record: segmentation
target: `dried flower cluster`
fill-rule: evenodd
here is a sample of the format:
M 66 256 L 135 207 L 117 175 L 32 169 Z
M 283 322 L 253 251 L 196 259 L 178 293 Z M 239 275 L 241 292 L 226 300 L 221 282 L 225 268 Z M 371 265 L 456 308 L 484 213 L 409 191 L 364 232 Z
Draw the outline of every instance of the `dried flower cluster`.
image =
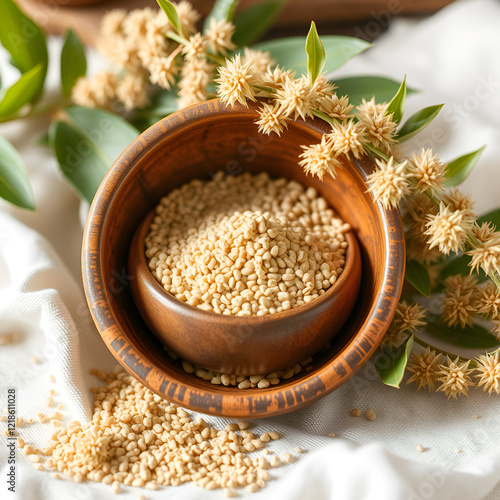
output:
M 211 19 L 208 27 L 203 34 L 195 30 L 201 15 L 185 0 L 175 5 L 182 27 L 182 32 L 178 32 L 162 10 L 149 8 L 137 9 L 128 12 L 122 9 L 111 10 L 103 18 L 98 48 L 116 66 L 116 71 L 102 71 L 91 77 L 78 79 L 71 96 L 76 104 L 88 107 L 116 108 L 118 103 L 127 110 L 148 106 L 150 96 L 158 90 L 176 88 L 179 109 L 215 96 L 210 90 L 216 71 L 216 65 L 224 61 L 223 56 L 237 48 L 231 40 L 235 29 L 232 23 L 222 20 Z M 233 86 L 244 84 L 247 79 L 264 73 L 272 62 L 266 54 L 246 48 L 238 66 L 246 65 L 241 75 L 234 69 Z
M 374 98 L 355 107 L 349 104 L 348 96 L 339 97 L 334 91 L 334 86 L 322 76 L 313 81 L 307 76 L 296 78 L 293 72 L 269 67 L 264 77 L 255 72 L 253 66 L 245 63 L 237 56 L 219 68 L 218 94 L 222 101 L 232 106 L 237 102 L 244 105 L 258 97 L 267 98 L 260 105 L 259 118 L 256 122 L 261 132 L 268 134 L 274 132 L 280 135 L 287 126 L 287 120 L 317 116 L 331 124 L 331 131 L 323 135 L 319 143 L 304 147 L 300 159 L 300 164 L 306 172 L 323 179 L 325 175 L 335 176 L 336 170 L 342 167 L 343 158 L 357 159 L 364 155 L 372 155 L 377 168 L 368 176 L 368 190 L 385 208 L 394 208 L 404 201 L 408 253 L 410 257 L 427 265 L 440 262 L 443 255 L 465 252 L 470 258 L 470 267 L 475 270 L 481 269 L 500 285 L 500 233 L 488 224 L 477 225 L 471 198 L 457 189 L 447 190 L 445 186 L 447 167 L 429 148 L 397 161 L 392 150 L 397 141 L 396 124 L 387 103 L 377 104 Z M 498 323 L 496 314 L 484 314 L 494 309 L 482 303 L 480 312 L 474 304 L 475 293 L 463 295 L 451 288 L 445 300 L 445 319 L 451 326 L 471 324 L 471 319 L 477 311 Z M 398 328 L 392 328 L 388 334 L 390 344 L 402 336 Z M 491 286 L 487 290 L 491 297 Z
M 111 10 L 103 17 L 98 47 L 116 67 L 117 71 L 102 71 L 89 78 L 81 78 L 74 87 L 72 97 L 75 103 L 84 106 L 110 108 L 120 101 L 126 109 L 141 108 L 148 104 L 148 96 L 147 83 L 169 89 L 180 69 L 178 57 L 182 50 L 179 44 L 167 38 L 168 33 L 174 31 L 163 11 L 147 7 L 128 12 L 122 9 Z M 189 3 L 184 1 L 176 5 L 183 28 L 187 36 L 195 31 L 195 24 L 200 16 Z
M 500 394 L 500 350 L 483 354 L 472 360 L 455 358 L 446 355 L 446 359 L 443 363 L 444 355 L 428 346 L 424 352 L 412 353 L 408 369 L 412 374 L 406 383 L 417 383 L 417 389 L 424 388 L 445 392 L 447 396 L 467 395 L 469 385 L 480 387 L 489 394 Z M 498 328 L 500 317 L 500 291 L 495 284 L 490 281 L 480 284 L 474 276 L 455 275 L 445 279 L 444 286 L 441 318 L 451 327 L 464 327 L 473 325 L 473 319 L 479 316 L 484 320 L 488 320 L 494 325 L 492 332 L 500 341 L 500 333 Z M 404 300 L 398 305 L 394 319 L 382 343 L 392 348 L 400 346 L 409 335 L 426 326 L 426 310 L 416 303 L 410 305 Z M 440 385 L 434 388 L 437 381 Z
M 256 122 L 261 132 L 281 134 L 287 126 L 287 120 L 318 117 L 330 123 L 331 129 L 318 144 L 305 147 L 299 162 L 307 172 L 322 178 L 327 174 L 334 176 L 344 158 L 356 159 L 368 154 L 374 157 L 377 168 L 369 177 L 369 192 L 386 207 L 396 207 L 403 199 L 407 222 L 408 255 L 427 264 L 438 261 L 442 255 L 464 251 L 471 259 L 470 264 L 473 269 L 481 269 L 488 275 L 498 275 L 500 271 L 500 234 L 487 224 L 480 226 L 476 223 L 471 198 L 456 189 L 447 192 L 445 186 L 447 167 L 430 149 L 423 149 L 407 158 L 398 159 L 393 150 L 397 140 L 397 124 L 387 104 L 365 99 L 357 106 L 350 104 L 348 97 L 335 94 L 335 86 L 322 75 L 313 81 L 307 74 L 297 77 L 293 71 L 274 67 L 269 54 L 248 49 L 224 61 L 224 57 L 236 48 L 231 39 L 235 28 L 230 22 L 212 20 L 204 33 L 196 32 L 196 24 L 200 17 L 188 2 L 183 1 L 175 6 L 183 29 L 179 34 L 162 11 L 148 8 L 130 11 L 112 10 L 103 19 L 101 48 L 122 73 L 118 75 L 104 70 L 89 79 L 81 79 L 75 87 L 73 99 L 81 105 L 109 107 L 118 99 L 129 109 L 146 105 L 148 96 L 144 82 L 166 89 L 176 84 L 180 107 L 202 101 L 212 96 L 209 89 L 216 76 L 217 94 L 221 100 L 231 106 L 237 103 L 244 105 L 259 98 L 259 117 Z
M 237 102 L 244 105 L 259 98 L 267 98 L 260 104 L 259 117 L 256 122 L 261 132 L 267 134 L 274 132 L 280 135 L 287 126 L 286 120 L 319 116 L 332 124 L 329 134 L 324 134 L 320 143 L 305 147 L 300 162 L 305 171 L 322 179 L 326 173 L 335 176 L 336 169 L 342 166 L 341 156 L 357 159 L 366 154 L 369 144 L 389 152 L 396 141 L 395 136 L 397 124 L 392 120 L 392 113 L 387 113 L 387 105 L 377 105 L 374 100 L 364 101 L 356 108 L 350 104 L 347 96 L 339 97 L 334 91 L 335 86 L 322 76 L 313 81 L 307 76 L 296 77 L 294 72 L 269 65 L 265 74 L 260 67 L 258 71 L 252 61 L 244 61 L 237 55 L 222 67 L 218 68 L 219 76 L 217 93 L 222 101 L 232 106 Z M 403 168 L 390 164 L 390 175 L 403 176 L 399 196 L 398 200 L 408 192 L 408 180 Z M 378 192 L 381 188 L 373 188 Z
M 443 355 L 427 347 L 425 351 L 419 353 L 413 352 L 411 358 L 408 369 L 412 374 L 406 383 L 417 383 L 417 389 L 424 388 L 434 390 L 436 383 L 441 384 L 437 387 L 437 391 L 443 391 L 447 396 L 455 398 L 459 395 L 468 395 L 468 390 L 471 385 L 480 388 L 490 395 L 494 393 L 500 395 L 500 351 L 488 354 L 479 355 L 475 360 L 463 360 L 459 358 L 453 359 L 447 356 L 445 361 Z
M 266 172 L 255 176 L 248 173 L 235 177 L 219 172 L 209 181 L 194 180 L 174 190 L 161 200 L 146 239 L 146 254 L 151 272 L 166 291 L 183 301 L 207 311 L 240 316 L 261 315 L 285 311 L 307 303 L 319 297 L 335 283 L 344 266 L 346 242 L 343 235 L 350 227 L 336 218 L 324 199 L 312 188 L 306 189 L 299 183 L 282 178 L 272 180 Z
M 256 125 L 262 134 L 284 134 L 290 121 L 300 119 L 321 119 L 329 124 L 329 129 L 317 144 L 305 146 L 298 160 L 305 172 L 321 179 L 332 176 L 347 162 L 370 156 L 375 168 L 368 177 L 367 190 L 385 209 L 402 208 L 408 258 L 421 264 L 428 270 L 433 292 L 442 290 L 441 317 L 450 329 L 475 328 L 475 318 L 489 321 L 494 336 L 500 340 L 500 233 L 491 222 L 478 222 L 470 196 L 447 186 L 451 169 L 429 148 L 406 155 L 396 148 L 401 135 L 397 106 L 364 99 L 357 105 L 335 92 L 335 85 L 324 76 L 296 75 L 293 70 L 276 66 L 268 53 L 245 49 L 236 53 L 232 38 L 235 28 L 230 22 L 211 20 L 204 32 L 197 32 L 198 13 L 184 0 L 175 6 L 183 29 L 175 30 L 163 12 L 146 8 L 128 13 L 118 10 L 110 12 L 103 20 L 101 47 L 121 72 L 102 72 L 89 79 L 81 79 L 74 89 L 74 102 L 88 106 L 112 107 L 118 101 L 127 109 L 145 106 L 154 88 L 169 89 L 175 85 L 180 108 L 216 96 L 229 106 L 254 104 L 258 111 Z M 296 272 L 298 261 L 287 263 L 277 240 L 289 240 L 295 219 L 288 220 L 265 208 L 245 208 L 230 216 L 212 221 L 202 241 L 192 241 L 193 251 L 180 259 L 191 274 L 187 279 L 193 281 L 203 266 L 203 278 L 212 281 L 194 290 L 185 277 L 168 275 L 167 252 L 158 247 L 152 269 L 167 289 L 192 305 L 229 314 L 264 314 L 293 307 L 306 301 L 301 286 L 314 286 L 307 298 L 325 291 L 336 267 L 316 259 L 313 280 L 306 283 Z M 449 395 L 465 394 L 471 378 L 468 365 L 458 360 L 434 364 L 428 352 L 419 361 L 430 367 L 426 376 L 413 374 L 420 387 L 431 387 L 431 380 L 439 380 Z M 426 325 L 426 314 L 411 291 L 400 304 L 383 343 L 390 348 L 397 347 L 410 335 Z M 229 276 L 231 267 L 217 259 L 224 249 L 209 240 L 221 238 L 227 246 L 238 240 L 245 249 L 253 244 L 254 255 L 246 259 L 239 271 L 248 269 L 251 285 L 240 292 L 253 293 L 253 300 L 228 295 L 222 289 L 224 284 L 232 288 L 239 282 L 239 274 Z M 213 282 L 213 273 L 201 255 L 194 256 L 194 248 L 204 241 L 219 270 L 224 268 L 231 283 Z M 263 254 L 270 257 L 266 262 L 285 260 L 285 267 L 277 265 L 280 282 L 264 283 L 257 268 Z M 446 265 L 456 255 L 467 259 L 471 276 L 443 274 Z M 302 249 L 306 236 L 294 234 L 299 238 L 292 242 Z M 267 230 L 250 234 L 250 228 L 261 226 Z M 272 297 L 259 287 L 276 288 Z M 309 243 L 305 262 L 315 253 Z M 282 279 L 296 273 L 293 282 Z M 153 87 L 146 91 L 145 82 Z M 475 367 L 480 361 L 470 361 Z
M 167 402 L 144 386 L 133 377 L 118 370 L 108 374 L 100 370 L 92 370 L 107 385 L 91 388 L 94 395 L 94 411 L 92 420 L 85 424 L 73 420 L 65 429 L 61 423 L 63 416 L 59 411 L 52 421 L 57 423 L 57 428 L 46 448 L 42 450 L 34 448 L 19 437 L 18 443 L 37 470 L 50 470 L 54 479 L 60 479 L 62 474 L 79 483 L 87 480 L 100 482 L 109 486 L 114 493 L 120 493 L 122 485 L 156 490 L 163 486 L 177 486 L 188 481 L 206 489 L 225 488 L 225 496 L 237 496 L 237 489 L 244 488 L 251 494 L 265 486 L 270 477 L 269 470 L 291 462 L 293 458 L 292 453 L 285 453 L 280 457 L 270 453 L 265 447 L 270 442 L 280 437 L 276 431 L 266 432 L 257 436 L 248 430 L 249 424 L 244 421 L 228 424 L 224 430 L 218 430 L 208 425 L 199 417 L 195 422 L 185 410 Z M 295 448 L 294 453 L 303 453 L 302 448 Z M 264 453 L 258 455 L 248 456 L 260 450 Z

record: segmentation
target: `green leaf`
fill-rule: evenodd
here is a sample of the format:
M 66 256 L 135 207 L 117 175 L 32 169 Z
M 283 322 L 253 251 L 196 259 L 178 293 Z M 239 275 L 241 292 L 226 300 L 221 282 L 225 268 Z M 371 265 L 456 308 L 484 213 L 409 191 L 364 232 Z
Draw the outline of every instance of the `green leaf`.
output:
M 234 18 L 235 12 L 240 0 L 216 0 L 214 5 L 211 11 L 205 20 L 204 25 L 204 30 L 208 29 L 210 25 L 210 21 L 212 18 L 217 21 L 221 20 L 230 21 Z
M 489 349 L 499 345 L 499 341 L 485 328 L 477 324 L 471 326 L 451 328 L 441 321 L 437 321 L 428 323 L 426 330 L 437 337 L 459 347 L 481 349 Z
M 38 26 L 30 19 L 22 13 L 13 0 L 0 0 L 0 42 L 9 53 L 16 66 L 23 73 L 27 72 L 39 64 L 42 64 L 42 70 L 38 76 L 39 80 L 37 84 L 38 92 L 34 97 L 36 98 L 42 92 L 48 65 L 48 53 L 44 35 Z
M 271 58 L 275 60 L 278 65 L 287 69 L 293 69 L 299 74 L 306 74 L 307 70 L 307 59 L 303 51 L 304 41 L 303 37 L 291 37 L 261 42 L 250 47 L 256 50 L 269 51 Z M 363 40 L 351 37 L 343 36 L 324 36 L 322 41 L 326 54 L 325 71 L 329 72 L 335 70 L 356 55 L 370 47 L 371 45 Z
M 157 0 L 158 5 L 160 6 L 165 13 L 171 25 L 172 25 L 179 35 L 183 36 L 182 25 L 179 16 L 175 7 L 170 1 L 166 0 Z
M 35 210 L 34 198 L 27 173 L 22 160 L 17 151 L 8 140 L 0 135 L 0 196 L 14 205 L 31 210 Z
M 409 260 L 406 265 L 405 278 L 408 282 L 418 290 L 423 296 L 429 297 L 431 289 L 431 283 L 429 273 L 426 267 L 420 263 L 414 260 Z
M 486 214 L 485 214 L 477 219 L 478 224 L 481 224 L 485 222 L 491 222 L 496 228 L 500 228 L 500 208 L 495 210 L 494 210 Z
M 439 275 L 440 279 L 439 281 L 442 281 L 451 276 L 459 275 L 466 276 L 470 274 L 470 266 L 469 268 L 470 257 L 464 255 L 459 256 L 455 256 L 449 259 L 441 270 Z
M 53 122 L 49 131 L 50 142 L 62 172 L 80 195 L 84 199 L 91 203 L 95 193 L 107 171 L 117 157 L 138 136 L 138 131 L 118 115 L 103 110 L 78 107 L 73 107 L 65 110 L 65 121 L 59 120 Z
M 85 76 L 87 68 L 86 58 L 84 49 L 77 35 L 70 29 L 68 29 L 65 34 L 64 44 L 61 53 L 61 83 L 64 96 L 69 97 L 71 94 L 72 89 L 78 78 Z
M 318 77 L 321 73 L 324 67 L 326 58 L 325 50 L 317 32 L 316 26 L 314 22 L 311 22 L 311 27 L 306 39 L 306 45 L 305 45 L 307 56 L 307 67 L 308 75 L 311 81 L 315 82 Z
M 466 276 L 470 275 L 471 269 L 469 265 L 471 258 L 466 255 L 462 255 L 457 257 L 452 257 L 446 260 L 444 267 L 440 270 L 439 279 L 441 283 L 447 278 L 451 276 L 459 275 Z M 487 278 L 486 274 L 480 269 L 475 275 L 481 282 L 486 280 Z M 438 289 L 442 289 L 443 287 L 439 285 Z
M 414 337 L 412 334 L 395 352 L 384 346 L 375 361 L 375 368 L 381 379 L 386 385 L 398 388 L 404 376 L 405 371 L 414 343 Z
M 351 104 L 357 105 L 361 103 L 362 99 L 369 100 L 374 96 L 377 103 L 389 102 L 400 87 L 400 83 L 388 78 L 376 76 L 356 76 L 352 77 L 338 79 L 334 82 L 337 87 L 336 93 L 341 96 L 347 95 Z M 416 90 L 408 87 L 407 94 L 416 92 Z
M 5 117 L 14 113 L 36 97 L 40 90 L 40 76 L 44 70 L 42 64 L 39 64 L 22 75 L 11 87 L 7 89 L 0 103 L 0 117 Z
M 404 112 L 405 103 L 406 99 L 406 76 L 405 76 L 401 85 L 396 94 L 390 102 L 386 111 L 386 115 L 393 113 L 392 121 L 398 123 L 400 122 Z
M 430 106 L 420 110 L 415 113 L 406 121 L 398 132 L 396 138 L 399 142 L 403 142 L 409 139 L 425 128 L 425 127 L 431 123 L 438 114 L 444 105 L 443 103 L 439 105 Z
M 152 96 L 150 104 L 146 107 L 142 109 L 135 110 L 131 121 L 139 130 L 143 131 L 161 119 L 178 110 L 177 94 L 174 88 L 169 90 L 161 90 Z
M 234 18 L 233 23 L 236 27 L 232 40 L 238 47 L 246 46 L 261 38 L 268 30 L 272 25 L 283 7 L 284 0 L 273 0 L 271 1 L 265 1 L 249 6 L 237 14 Z
M 170 114 L 178 110 L 178 103 L 177 101 L 178 97 L 175 89 L 165 90 L 162 89 L 151 97 L 151 104 L 145 108 L 136 111 L 135 116 L 142 117 L 157 116 L 161 118 Z
M 448 187 L 456 186 L 462 183 L 467 177 L 477 163 L 486 146 L 484 146 L 479 149 L 470 153 L 464 155 L 448 163 L 446 170 L 446 180 L 444 184 Z
M 49 137 L 48 133 L 44 133 L 40 135 L 35 139 L 35 144 L 40 146 L 49 147 L 50 147 L 50 144 Z
M 9 57 L 9 64 L 18 70 L 22 73 L 23 71 L 22 67 L 20 67 L 16 61 L 11 57 Z

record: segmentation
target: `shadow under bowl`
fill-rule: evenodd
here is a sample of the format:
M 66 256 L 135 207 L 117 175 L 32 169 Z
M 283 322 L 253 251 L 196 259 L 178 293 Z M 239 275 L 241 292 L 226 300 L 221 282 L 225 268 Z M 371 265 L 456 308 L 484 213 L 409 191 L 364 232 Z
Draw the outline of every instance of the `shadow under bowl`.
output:
M 107 347 L 126 369 L 154 392 L 179 405 L 197 411 L 226 417 L 253 418 L 281 414 L 307 405 L 326 395 L 349 379 L 366 361 L 378 346 L 392 320 L 401 292 L 404 275 L 405 250 L 401 219 L 398 211 L 384 209 L 367 190 L 366 180 L 374 165 L 369 158 L 352 162 L 344 159 L 335 179 L 325 177 L 323 181 L 305 175 L 297 163 L 302 146 L 318 142 L 329 126 L 320 120 L 290 122 L 282 137 L 260 135 L 255 124 L 257 106 L 227 108 L 216 99 L 181 110 L 156 123 L 134 141 L 116 161 L 101 184 L 90 210 L 84 234 L 82 254 L 83 280 L 88 304 L 97 327 Z M 131 292 L 131 284 L 139 278 L 128 270 L 128 256 L 134 234 L 139 225 L 165 194 L 191 179 L 207 177 L 220 170 L 235 175 L 245 172 L 267 171 L 272 177 L 283 176 L 313 187 L 328 201 L 339 217 L 350 224 L 359 244 L 363 269 L 359 294 L 350 316 L 329 347 L 315 356 L 312 368 L 267 389 L 241 389 L 212 384 L 184 371 L 180 362 L 171 359 L 142 317 Z

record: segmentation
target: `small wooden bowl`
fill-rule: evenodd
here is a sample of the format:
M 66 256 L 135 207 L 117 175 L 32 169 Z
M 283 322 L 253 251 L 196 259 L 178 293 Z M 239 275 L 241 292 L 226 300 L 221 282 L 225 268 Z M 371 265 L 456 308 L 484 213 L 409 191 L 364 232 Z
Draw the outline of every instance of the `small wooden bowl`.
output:
M 302 146 L 318 142 L 329 126 L 319 120 L 291 122 L 281 137 L 260 135 L 255 124 L 256 106 L 228 108 L 214 99 L 177 112 L 155 124 L 133 142 L 116 161 L 102 183 L 91 207 L 84 234 L 82 256 L 83 278 L 87 300 L 98 330 L 109 349 L 124 367 L 154 392 L 177 404 L 197 411 L 221 416 L 247 418 L 269 416 L 287 412 L 312 403 L 344 383 L 369 358 L 381 341 L 393 317 L 401 292 L 404 275 L 405 250 L 401 219 L 398 210 L 385 210 L 367 191 L 366 179 L 373 167 L 371 159 L 353 162 L 345 160 L 335 179 L 325 177 L 323 182 L 305 175 L 296 163 Z M 362 279 L 358 298 L 351 315 L 328 349 L 314 357 L 313 368 L 267 389 L 240 389 L 211 384 L 185 372 L 179 362 L 171 359 L 143 319 L 133 299 L 130 284 L 138 278 L 128 271 L 128 255 L 135 230 L 164 194 L 190 179 L 202 177 L 220 169 L 232 174 L 267 170 L 271 176 L 284 175 L 317 189 L 330 203 L 342 219 L 350 224 L 359 244 L 362 260 Z
M 350 315 L 357 298 L 361 279 L 361 257 L 356 239 L 352 231 L 346 234 L 348 244 L 344 269 L 339 278 L 325 294 L 303 306 L 271 315 L 247 317 L 229 316 L 206 311 L 186 304 L 165 291 L 150 272 L 145 255 L 145 238 L 154 215 L 153 210 L 139 226 L 133 238 L 129 256 L 129 274 L 136 277 L 130 284 L 135 303 L 148 326 L 169 348 L 183 359 L 205 368 L 219 372 L 240 375 L 265 374 L 291 367 L 315 354 L 328 344 L 339 331 Z

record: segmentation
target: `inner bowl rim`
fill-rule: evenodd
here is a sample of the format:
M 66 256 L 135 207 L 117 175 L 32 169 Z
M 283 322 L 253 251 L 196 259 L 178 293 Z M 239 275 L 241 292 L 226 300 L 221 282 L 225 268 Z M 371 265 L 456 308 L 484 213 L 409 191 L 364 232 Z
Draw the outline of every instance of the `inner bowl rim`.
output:
M 163 300 L 168 302 L 174 307 L 181 309 L 182 314 L 186 314 L 199 317 L 200 322 L 204 319 L 211 320 L 216 320 L 228 325 L 239 325 L 247 323 L 253 326 L 266 322 L 277 322 L 304 312 L 320 308 L 323 303 L 330 301 L 338 294 L 341 287 L 347 280 L 354 263 L 354 255 L 356 251 L 354 245 L 358 246 L 357 240 L 352 229 L 344 233 L 348 244 L 345 255 L 345 263 L 342 272 L 334 284 L 329 287 L 325 293 L 310 302 L 285 311 L 259 316 L 255 315 L 247 316 L 241 316 L 225 315 L 210 311 L 206 311 L 186 303 L 169 294 L 158 282 L 149 270 L 146 257 L 142 252 L 139 257 L 141 268 L 147 270 L 149 274 L 146 273 L 147 278 L 147 282 L 155 285 L 156 290 L 160 293 Z M 145 219 L 149 217 L 155 209 L 153 209 L 140 224 L 141 226 Z

